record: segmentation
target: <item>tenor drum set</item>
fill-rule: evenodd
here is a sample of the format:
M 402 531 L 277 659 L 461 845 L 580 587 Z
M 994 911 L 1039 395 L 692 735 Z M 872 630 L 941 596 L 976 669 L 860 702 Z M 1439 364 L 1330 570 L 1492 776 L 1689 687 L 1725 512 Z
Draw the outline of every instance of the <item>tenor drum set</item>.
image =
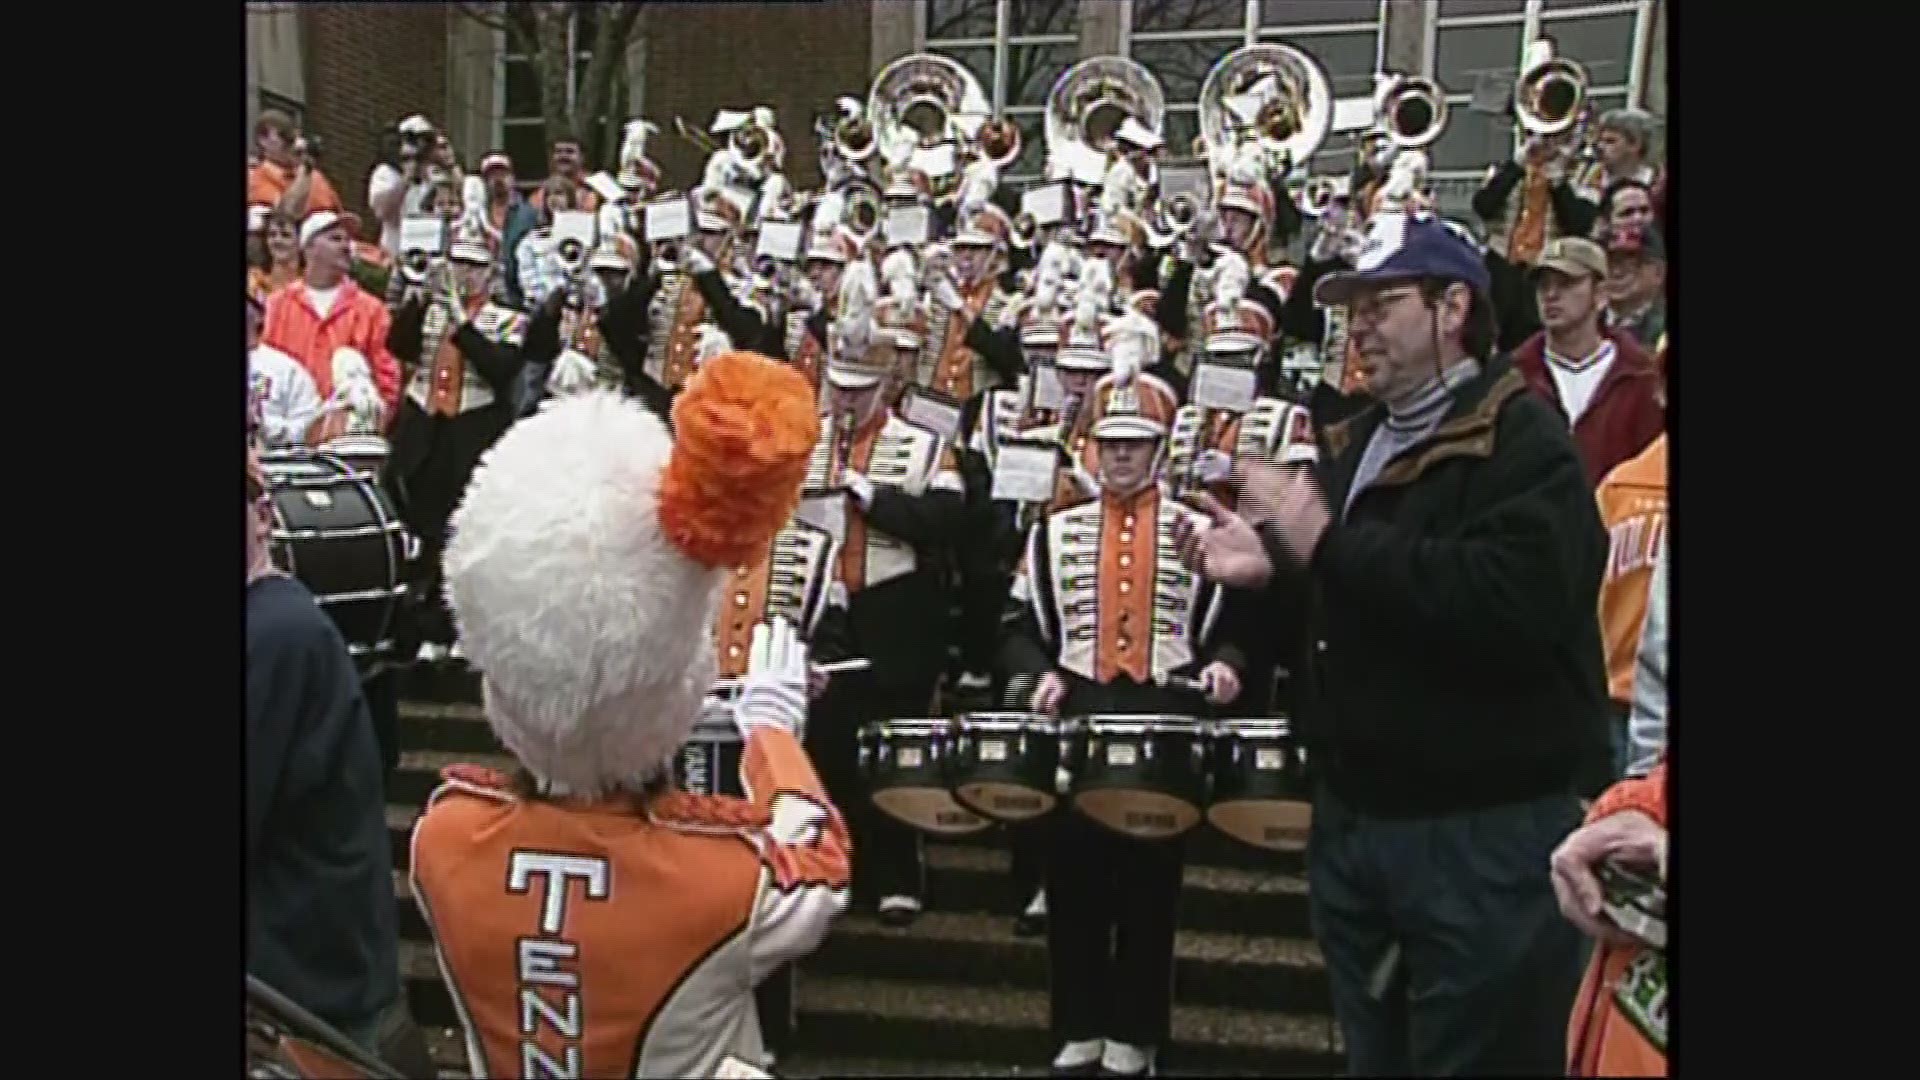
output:
M 951 836 L 982 831 L 996 822 L 1015 824 L 1039 818 L 1062 804 L 1113 831 L 1139 840 L 1163 840 L 1185 835 L 1204 820 L 1232 839 L 1264 850 L 1299 850 L 1305 845 L 1311 814 L 1304 753 L 1286 717 L 1210 720 L 1171 715 L 1092 715 L 1062 719 L 1017 712 L 980 712 L 949 719 L 910 718 L 873 722 L 859 732 L 859 764 L 874 803 L 887 814 L 923 832 Z

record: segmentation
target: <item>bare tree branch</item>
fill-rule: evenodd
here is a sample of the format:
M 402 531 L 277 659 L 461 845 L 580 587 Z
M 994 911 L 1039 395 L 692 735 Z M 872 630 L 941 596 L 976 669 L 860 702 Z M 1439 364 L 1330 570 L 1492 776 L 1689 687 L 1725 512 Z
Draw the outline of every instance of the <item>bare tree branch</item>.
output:
M 531 42 L 524 28 L 518 20 L 508 17 L 496 17 L 484 11 L 481 5 L 473 3 L 455 3 L 455 7 L 461 15 L 493 31 L 506 34 L 511 50 L 524 55 L 532 53 Z
M 611 148 L 601 144 L 607 140 L 608 125 L 596 123 L 603 117 L 610 118 L 617 111 L 611 99 L 615 73 L 625 68 L 627 43 L 635 25 L 642 3 L 597 4 L 597 30 L 588 66 L 577 97 L 574 121 L 575 133 L 585 139 L 590 161 L 603 161 Z

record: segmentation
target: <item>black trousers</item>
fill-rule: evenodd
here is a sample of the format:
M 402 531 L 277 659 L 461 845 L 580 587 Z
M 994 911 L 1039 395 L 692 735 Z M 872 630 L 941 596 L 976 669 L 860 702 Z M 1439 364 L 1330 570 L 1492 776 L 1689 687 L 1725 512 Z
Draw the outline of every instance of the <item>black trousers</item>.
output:
M 906 689 L 877 685 L 870 671 L 836 675 L 810 713 L 804 744 L 834 804 L 839 808 L 852 834 L 854 857 L 853 893 L 855 905 L 870 904 L 885 896 L 899 894 L 925 898 L 925 877 L 920 838 L 915 830 L 878 809 L 858 768 L 857 732 L 862 725 L 875 720 L 924 716 L 930 703 L 931 687 Z
M 1310 913 L 1328 967 L 1334 1010 L 1344 1036 L 1350 1074 L 1432 1076 L 1563 1075 L 1567 1022 L 1585 959 L 1582 936 L 1559 912 L 1549 877 L 1549 854 L 1580 821 L 1579 805 L 1571 794 L 1443 816 L 1391 820 L 1358 813 L 1323 788 L 1315 801 L 1308 861 Z
M 1052 814 L 1045 872 L 1049 906 L 1048 937 L 1051 1024 L 1056 1043 L 1105 1037 L 1143 1047 L 1163 1046 L 1169 1038 L 1177 900 L 1183 877 L 1184 837 L 1166 841 L 1137 841 L 1111 831 L 1068 808 Z

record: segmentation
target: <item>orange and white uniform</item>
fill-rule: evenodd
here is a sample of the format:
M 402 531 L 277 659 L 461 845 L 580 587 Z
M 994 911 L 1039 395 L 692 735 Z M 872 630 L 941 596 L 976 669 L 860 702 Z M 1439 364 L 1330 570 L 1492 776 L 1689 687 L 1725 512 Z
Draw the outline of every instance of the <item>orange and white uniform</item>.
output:
M 712 1077 L 725 1056 L 760 1061 L 762 1047 L 752 988 L 774 968 L 812 952 L 847 902 L 851 863 L 846 827 L 793 734 L 757 727 L 746 742 L 742 767 L 747 800 L 673 792 L 583 805 L 520 795 L 495 771 L 465 765 L 449 768 L 414 831 L 411 862 L 414 893 L 433 932 L 437 956 L 462 1021 L 471 1071 L 477 1076 Z

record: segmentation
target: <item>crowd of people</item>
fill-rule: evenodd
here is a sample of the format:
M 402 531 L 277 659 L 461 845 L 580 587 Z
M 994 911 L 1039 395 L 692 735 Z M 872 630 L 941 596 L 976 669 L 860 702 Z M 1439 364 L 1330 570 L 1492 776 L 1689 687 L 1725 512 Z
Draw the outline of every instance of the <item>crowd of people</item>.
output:
M 1324 206 L 1303 200 L 1304 172 L 1262 140 L 1211 150 L 1208 192 L 1188 214 L 1162 195 L 1168 147 L 1144 116 L 1049 155 L 1048 179 L 1021 193 L 1000 182 L 1017 130 L 950 118 L 899 146 L 871 112 L 842 103 L 815 123 L 823 184 L 805 192 L 786 181 L 784 136 L 771 109 L 722 110 L 705 172 L 672 186 L 645 152 L 654 125 L 635 120 L 611 170 L 591 173 L 578 139 L 555 139 L 546 179 L 524 199 L 507 153 L 488 151 L 472 173 L 424 115 L 396 123 L 393 155 L 367 178 L 368 221 L 349 211 L 286 116 L 263 113 L 248 178 L 249 971 L 412 1076 L 429 1067 L 400 995 L 381 774 L 397 761 L 396 678 L 410 664 L 470 663 L 482 674 L 488 721 L 523 771 L 450 768 L 414 830 L 412 882 L 461 1013 L 474 1075 L 713 1075 L 728 1058 L 765 1065 L 783 1011 L 746 993 L 810 951 L 849 903 L 909 927 L 929 902 L 921 834 L 869 798 L 857 744 L 873 723 L 987 702 L 1039 716 L 1291 717 L 1313 777 L 1308 900 L 1354 1074 L 1555 1073 L 1630 1075 L 1665 1070 L 1665 937 L 1622 915 L 1622 879 L 1656 890 L 1666 877 L 1666 176 L 1651 160 L 1653 119 L 1627 108 L 1528 139 L 1489 171 L 1466 222 L 1435 211 L 1422 152 L 1380 130 L 1360 139 L 1348 188 Z M 1174 936 L 1186 841 L 1131 839 L 1065 807 L 1012 830 L 1015 932 L 1046 935 L 1055 1072 L 1148 1075 L 1171 1038 Z M 374 435 L 385 442 L 378 484 L 419 546 L 389 667 L 361 678 L 339 632 L 272 558 L 275 459 Z M 673 753 L 718 707 L 744 743 L 739 798 L 674 790 Z

